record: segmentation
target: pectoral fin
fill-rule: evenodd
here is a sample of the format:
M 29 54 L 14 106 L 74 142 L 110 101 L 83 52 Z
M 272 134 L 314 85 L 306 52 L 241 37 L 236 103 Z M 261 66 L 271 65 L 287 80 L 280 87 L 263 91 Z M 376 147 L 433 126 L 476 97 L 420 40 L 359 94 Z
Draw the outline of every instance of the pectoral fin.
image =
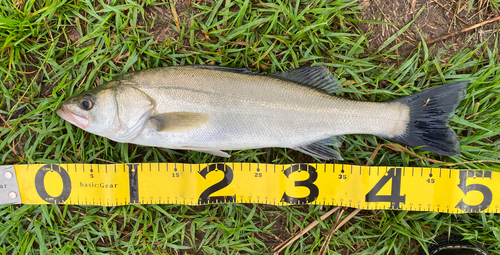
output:
M 153 116 L 149 120 L 152 125 L 155 126 L 156 130 L 160 132 L 162 131 L 175 132 L 190 130 L 201 127 L 208 122 L 210 118 L 208 114 L 204 113 L 182 112 L 172 112 L 170 113 L 165 113 Z

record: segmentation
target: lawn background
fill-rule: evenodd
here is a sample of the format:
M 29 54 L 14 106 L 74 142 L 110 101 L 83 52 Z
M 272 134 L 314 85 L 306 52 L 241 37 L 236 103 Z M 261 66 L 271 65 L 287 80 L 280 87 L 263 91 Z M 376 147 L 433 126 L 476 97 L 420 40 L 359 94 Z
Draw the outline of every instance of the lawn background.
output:
M 382 145 L 391 143 L 381 138 L 367 135 L 349 135 L 340 149 L 345 164 L 385 166 L 445 166 L 440 161 L 454 164 L 458 168 L 499 170 L 500 122 L 500 57 L 498 53 L 498 22 L 489 29 L 477 29 L 467 33 L 461 45 L 436 44 L 427 46 L 423 35 L 412 42 L 403 37 L 408 30 L 421 27 L 417 21 L 400 24 L 386 23 L 383 17 L 392 14 L 381 9 L 378 20 L 363 20 L 363 8 L 358 1 L 187 1 L 166 2 L 144 1 L 27 1 L 8 0 L 0 2 L 0 78 L 1 86 L 0 115 L 7 120 L 20 113 L 19 117 L 0 126 L 0 165 L 39 163 L 173 162 L 192 163 L 223 162 L 303 163 L 322 162 L 298 152 L 279 148 L 232 151 L 230 160 L 196 152 L 177 151 L 116 143 L 84 132 L 58 117 L 54 112 L 66 98 L 104 83 L 121 74 L 133 71 L 162 66 L 204 64 L 251 68 L 256 71 L 273 72 L 306 65 L 324 64 L 337 76 L 345 87 L 341 96 L 357 100 L 382 101 L 400 97 L 450 81 L 471 80 L 467 96 L 460 105 L 450 124 L 460 137 L 462 156 L 444 157 L 408 148 L 406 152 Z M 297 206 L 283 207 L 249 204 L 224 204 L 201 206 L 158 205 L 110 207 L 47 205 L 0 206 L 0 254 L 211 254 L 272 253 L 273 248 L 298 232 L 333 208 L 329 206 Z M 360 212 L 332 236 L 327 254 L 415 254 L 420 247 L 437 236 L 459 233 L 466 238 L 484 244 L 492 254 L 500 254 L 499 216 L 492 214 L 467 214 L 459 215 L 424 212 L 375 210 Z M 286 254 L 317 254 L 338 217 L 344 218 L 355 209 L 349 208 L 322 221 L 286 249 Z M 456 13 L 463 6 L 460 13 L 484 20 L 498 13 L 498 1 L 443 2 Z M 366 25 L 393 27 L 395 31 L 374 48 L 370 39 L 374 32 L 361 29 Z M 414 21 L 431 5 L 418 1 L 413 13 L 404 14 Z M 452 14 L 446 25 L 452 31 L 460 25 Z M 400 54 L 398 49 L 410 43 L 413 47 Z

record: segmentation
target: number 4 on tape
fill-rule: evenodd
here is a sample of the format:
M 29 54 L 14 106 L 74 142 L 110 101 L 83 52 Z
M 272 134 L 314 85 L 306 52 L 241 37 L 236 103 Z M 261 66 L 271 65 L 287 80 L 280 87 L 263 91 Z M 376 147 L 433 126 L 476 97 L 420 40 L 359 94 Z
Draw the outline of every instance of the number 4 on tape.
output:
M 390 202 L 390 209 L 401 209 L 400 204 L 404 204 L 406 200 L 406 195 L 400 195 L 401 191 L 401 180 L 402 168 L 390 168 L 386 175 L 384 175 L 366 195 L 366 202 Z M 392 179 L 391 191 L 391 195 L 378 195 L 379 191 Z

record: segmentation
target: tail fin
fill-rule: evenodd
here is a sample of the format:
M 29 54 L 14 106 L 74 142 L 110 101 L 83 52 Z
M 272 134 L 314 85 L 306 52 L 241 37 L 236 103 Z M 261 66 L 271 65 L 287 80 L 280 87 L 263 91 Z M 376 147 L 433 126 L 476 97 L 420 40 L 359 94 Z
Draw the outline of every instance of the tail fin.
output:
M 420 150 L 424 150 L 447 156 L 460 155 L 460 145 L 457 136 L 453 130 L 447 126 L 448 121 L 454 114 L 456 108 L 464 97 L 466 93 L 466 89 L 470 81 L 462 81 L 460 82 L 453 82 L 426 90 L 409 96 L 394 100 L 393 102 L 398 102 L 409 106 L 410 110 L 410 119 L 405 131 L 400 136 L 389 138 L 391 140 L 414 147 L 423 146 Z

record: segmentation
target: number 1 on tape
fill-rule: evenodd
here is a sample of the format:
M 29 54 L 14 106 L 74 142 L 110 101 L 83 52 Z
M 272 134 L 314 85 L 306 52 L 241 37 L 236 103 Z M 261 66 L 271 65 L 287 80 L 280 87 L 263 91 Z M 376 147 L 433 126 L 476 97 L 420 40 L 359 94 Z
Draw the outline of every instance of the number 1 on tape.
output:
M 175 163 L 142 163 L 138 164 L 68 164 L 18 165 L 14 166 L 22 202 L 28 204 L 41 204 L 46 203 L 114 206 L 138 203 L 143 204 L 181 204 L 196 205 L 212 203 L 261 203 L 277 205 L 306 204 L 319 204 L 345 206 L 366 209 L 393 209 L 457 213 L 472 212 L 497 212 L 499 208 L 500 185 L 495 185 L 500 177 L 500 173 L 483 171 L 412 167 L 368 167 L 334 164 L 302 164 L 282 165 L 246 163 L 181 164 Z

